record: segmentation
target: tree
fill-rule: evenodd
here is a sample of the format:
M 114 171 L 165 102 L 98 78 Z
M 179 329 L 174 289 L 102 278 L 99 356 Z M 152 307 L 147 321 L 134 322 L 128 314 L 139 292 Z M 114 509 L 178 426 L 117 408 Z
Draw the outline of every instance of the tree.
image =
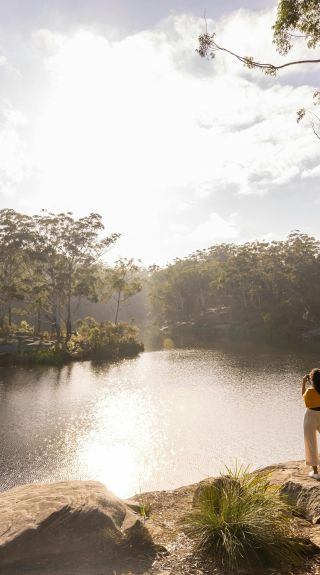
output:
M 41 215 L 34 216 L 35 230 L 34 263 L 38 273 L 39 286 L 47 292 L 47 301 L 49 305 L 52 324 L 58 339 L 61 334 L 61 315 L 65 309 L 66 336 L 68 340 L 72 332 L 71 307 L 71 297 L 77 295 L 88 296 L 92 290 L 92 282 L 95 272 L 95 266 L 100 259 L 118 238 L 120 234 L 114 234 L 100 239 L 100 234 L 104 228 L 101 215 L 93 213 L 83 218 L 75 219 L 70 212 L 57 214 L 49 213 L 43 211 Z
M 140 275 L 140 269 L 138 265 L 136 265 L 133 259 L 122 258 L 117 260 L 112 268 L 105 268 L 102 273 L 100 288 L 100 300 L 105 302 L 113 298 L 115 302 L 115 323 L 117 325 L 120 308 L 129 298 L 141 291 L 142 287 L 142 283 Z
M 32 234 L 32 227 L 31 218 L 23 214 L 20 214 L 11 209 L 0 210 L 0 300 L 3 310 L 1 314 L 2 324 L 7 311 L 8 322 L 11 327 L 12 321 L 12 305 L 14 301 L 23 299 L 27 291 L 27 286 L 29 266 L 28 254 L 27 250 Z
M 297 39 L 303 38 L 306 44 L 309 49 L 314 49 L 318 47 L 320 43 L 320 0 L 278 0 L 277 17 L 273 27 L 273 41 L 276 46 L 277 50 L 281 55 L 285 56 L 289 53 Z M 209 33 L 207 31 L 199 36 L 199 45 L 197 51 L 201 57 L 205 57 L 214 58 L 219 50 L 226 53 L 237 59 L 250 69 L 261 69 L 265 74 L 272 75 L 276 75 L 278 71 L 290 66 L 295 66 L 320 63 L 320 57 L 292 61 L 288 61 L 282 64 L 278 65 L 268 62 L 261 62 L 256 60 L 251 56 L 243 56 L 217 43 L 215 33 Z M 302 108 L 297 112 L 297 117 L 298 123 L 307 114 L 309 117 L 315 135 L 320 139 L 320 118 L 313 111 Z M 317 89 L 313 95 L 315 105 L 320 104 L 320 89 Z

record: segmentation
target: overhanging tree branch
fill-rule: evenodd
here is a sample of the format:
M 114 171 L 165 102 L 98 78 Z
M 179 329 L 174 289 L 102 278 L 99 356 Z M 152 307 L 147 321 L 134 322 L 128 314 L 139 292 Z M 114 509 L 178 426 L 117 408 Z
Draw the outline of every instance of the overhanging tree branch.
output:
M 247 67 L 251 69 L 260 69 L 264 71 L 264 73 L 271 75 L 275 75 L 278 70 L 291 66 L 307 64 L 316 64 L 320 63 L 320 58 L 312 59 L 306 59 L 286 62 L 285 64 L 278 65 L 256 61 L 252 56 L 242 56 L 225 47 L 219 45 L 215 40 L 215 33 L 211 34 L 206 32 L 199 36 L 199 46 L 196 51 L 198 52 L 201 57 L 214 58 L 217 51 L 221 51 L 229 54 L 241 62 Z

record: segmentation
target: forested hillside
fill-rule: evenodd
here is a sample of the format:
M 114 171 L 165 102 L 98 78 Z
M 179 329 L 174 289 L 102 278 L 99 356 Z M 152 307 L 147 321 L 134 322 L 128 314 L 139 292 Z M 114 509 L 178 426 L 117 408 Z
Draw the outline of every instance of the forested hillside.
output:
M 286 340 L 315 336 L 320 325 L 320 242 L 314 238 L 299 232 L 290 233 L 286 240 L 269 242 L 257 241 L 240 245 L 226 244 L 214 245 L 208 249 L 196 252 L 189 257 L 176 260 L 166 267 L 154 269 L 150 286 L 150 305 L 155 324 L 162 328 L 162 333 L 172 336 L 176 335 L 200 339 L 226 337 L 235 339 L 242 338 L 273 338 Z
M 143 335 L 151 345 L 161 346 L 165 338 L 172 338 L 177 345 L 209 342 L 219 339 L 272 339 L 285 341 L 316 337 L 320 331 L 320 241 L 299 231 L 291 233 L 285 241 L 256 241 L 243 244 L 219 244 L 176 260 L 164 267 L 153 266 L 148 269 L 137 266 L 133 259 L 120 259 L 111 266 L 106 264 L 104 256 L 118 238 L 118 234 L 103 236 L 104 227 L 100 214 L 93 214 L 76 220 L 70 213 L 54 214 L 43 212 L 39 215 L 29 216 L 10 210 L 0 210 L 0 327 L 2 331 L 22 320 L 30 323 L 34 334 L 48 331 L 58 339 L 62 336 L 69 340 L 75 328 L 75 320 L 91 315 L 99 322 L 108 320 L 116 324 L 121 320 L 135 320 L 143 330 Z

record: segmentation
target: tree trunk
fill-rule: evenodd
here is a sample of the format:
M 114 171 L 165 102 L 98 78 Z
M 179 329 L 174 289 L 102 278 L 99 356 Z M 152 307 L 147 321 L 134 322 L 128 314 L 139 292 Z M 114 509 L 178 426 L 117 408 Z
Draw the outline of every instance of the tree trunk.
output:
M 12 322 L 12 307 L 11 302 L 9 302 L 8 307 L 8 323 L 11 328 Z
M 61 336 L 61 331 L 60 324 L 57 311 L 57 306 L 54 306 L 53 309 L 53 314 L 52 325 L 55 332 L 57 341 L 59 341 Z
M 258 307 L 260 314 L 262 310 L 262 308 L 261 295 L 259 291 L 258 293 L 258 297 L 257 295 L 258 303 Z
M 39 335 L 41 332 L 41 307 L 42 306 L 38 305 L 37 310 L 37 318 L 36 333 Z
M 68 342 L 71 337 L 72 333 L 72 328 L 71 309 L 71 296 L 69 293 L 67 303 L 67 310 L 66 329 L 66 339 Z
M 118 322 L 118 317 L 120 305 L 121 295 L 121 291 L 120 289 L 118 293 L 117 304 L 115 318 L 115 324 L 119 323 Z
M 242 297 L 244 308 L 247 308 L 248 307 L 247 302 L 247 297 L 246 290 L 242 285 L 241 289 Z
M 206 303 L 204 293 L 202 288 L 200 286 L 199 294 L 200 310 L 202 311 L 206 309 Z

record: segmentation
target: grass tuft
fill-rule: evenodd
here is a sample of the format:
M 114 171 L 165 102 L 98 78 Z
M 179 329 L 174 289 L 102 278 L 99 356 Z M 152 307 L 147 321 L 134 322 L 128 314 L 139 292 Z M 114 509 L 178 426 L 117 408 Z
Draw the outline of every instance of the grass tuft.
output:
M 142 518 L 144 522 L 149 518 L 151 514 L 152 506 L 151 502 L 145 499 L 144 495 L 142 494 L 140 489 L 140 495 L 138 496 L 139 506 L 139 513 Z
M 216 562 L 226 568 L 235 572 L 242 568 L 250 569 L 300 565 L 310 552 L 311 547 L 303 540 L 295 537 L 292 521 L 292 509 L 280 493 L 279 486 L 271 485 L 267 473 L 250 473 L 248 468 L 240 467 L 233 470 L 227 468 L 227 474 L 218 478 L 212 482 L 201 486 L 195 496 L 193 511 L 185 517 L 183 522 L 187 533 L 196 540 L 199 551 L 212 556 Z

